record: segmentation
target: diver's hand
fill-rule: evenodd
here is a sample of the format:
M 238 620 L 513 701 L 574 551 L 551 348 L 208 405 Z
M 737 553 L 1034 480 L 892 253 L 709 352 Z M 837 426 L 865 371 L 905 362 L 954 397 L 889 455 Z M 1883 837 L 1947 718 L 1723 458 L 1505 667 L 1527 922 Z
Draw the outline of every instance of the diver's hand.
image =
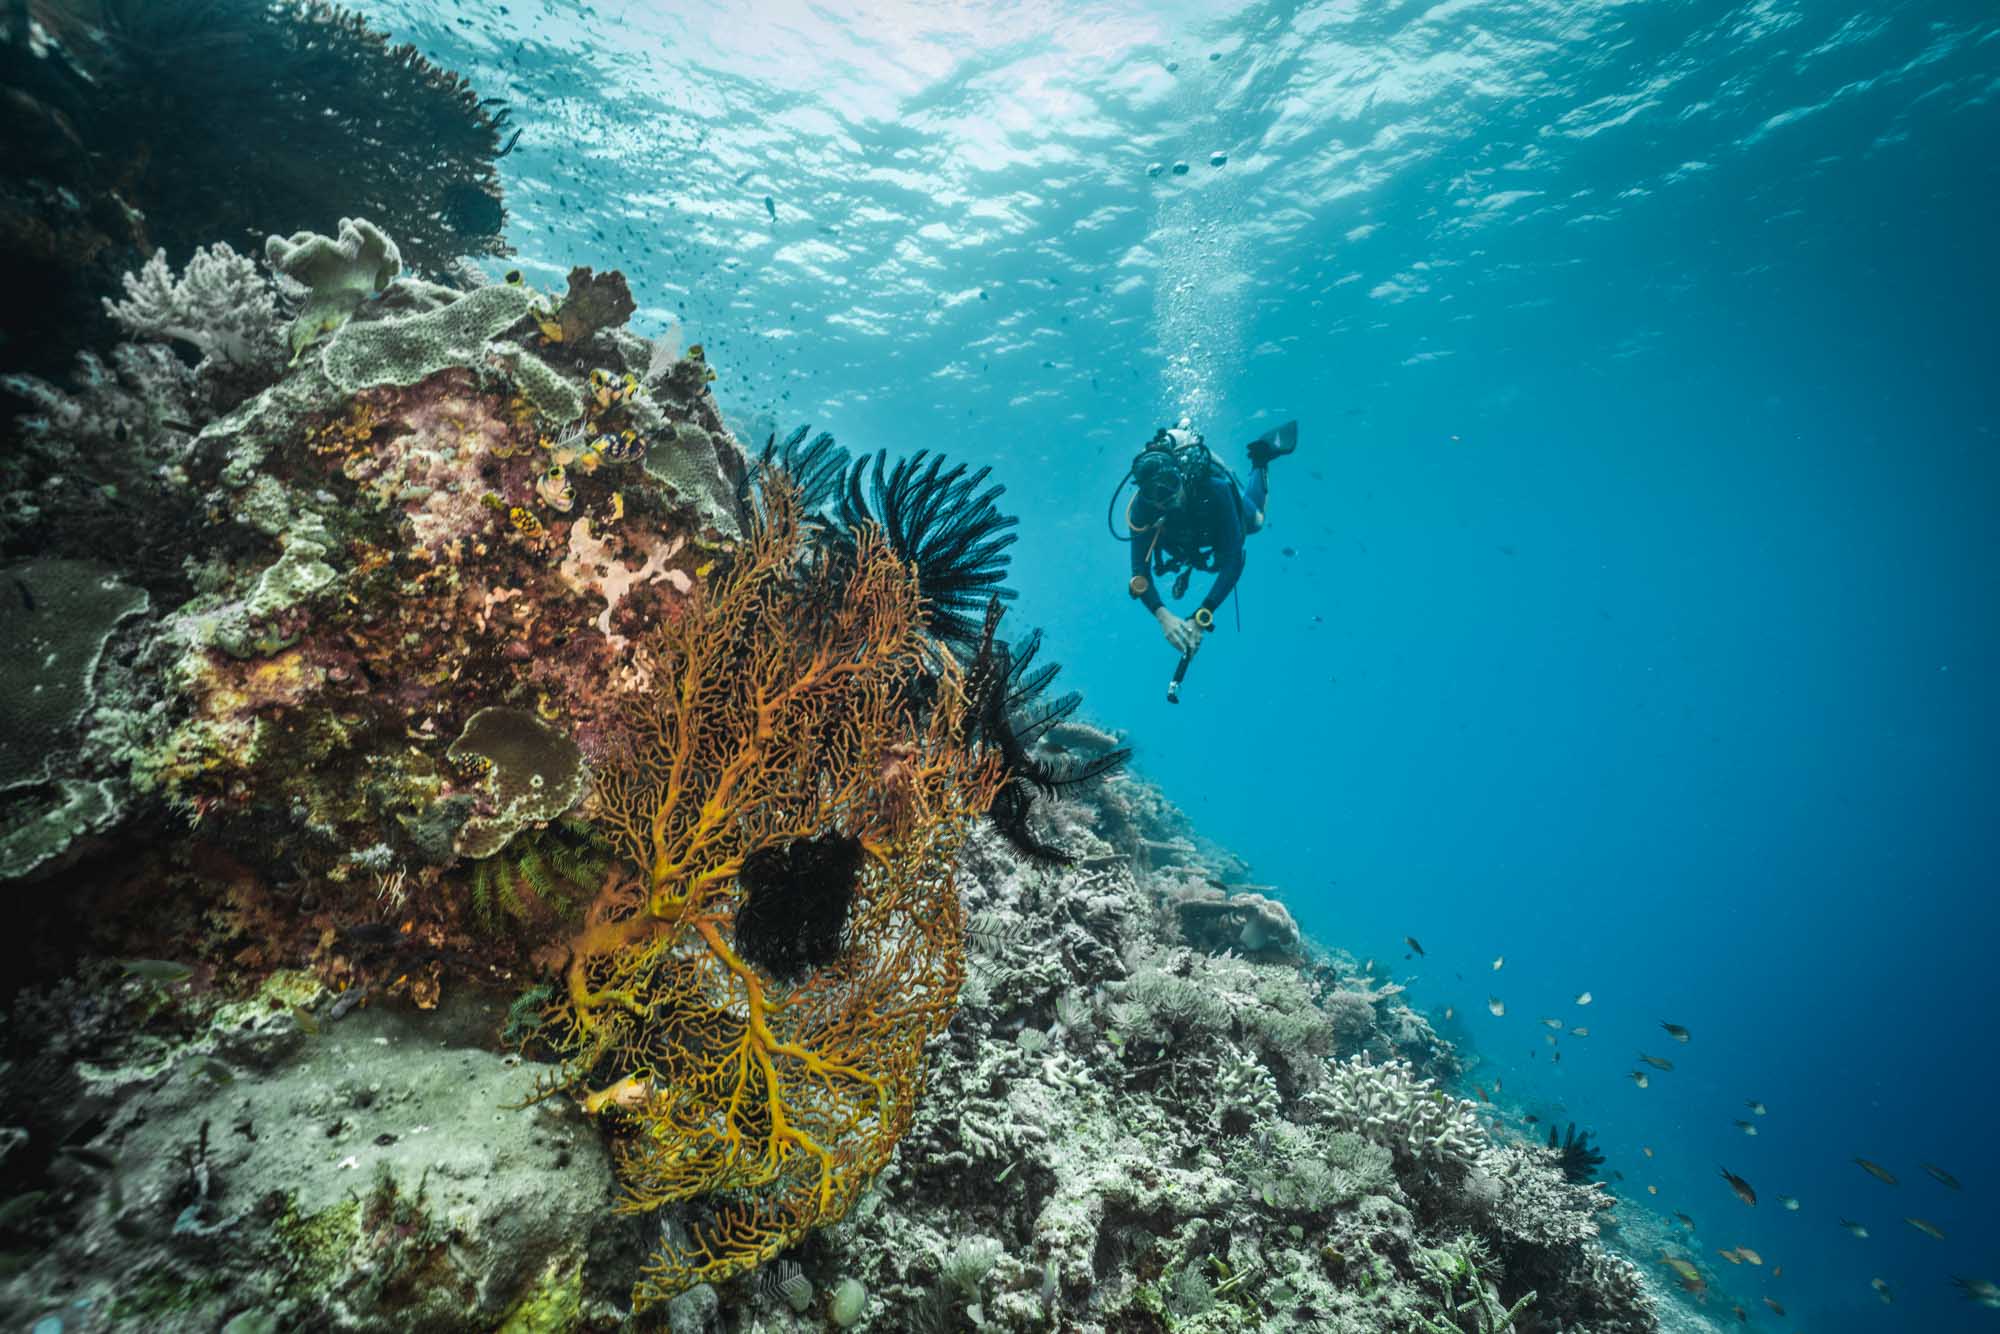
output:
M 1192 656 L 1200 647 L 1203 636 L 1201 629 L 1191 621 L 1178 616 L 1163 606 L 1155 614 L 1167 642 L 1178 652 L 1186 656 Z

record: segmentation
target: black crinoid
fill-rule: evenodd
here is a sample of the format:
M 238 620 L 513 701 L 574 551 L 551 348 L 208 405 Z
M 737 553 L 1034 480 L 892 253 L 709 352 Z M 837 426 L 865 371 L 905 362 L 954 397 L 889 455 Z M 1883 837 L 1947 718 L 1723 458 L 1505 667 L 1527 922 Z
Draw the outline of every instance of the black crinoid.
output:
M 976 653 L 967 670 L 966 692 L 971 708 L 969 727 L 973 740 L 998 752 L 1006 778 L 988 813 L 995 826 L 1013 847 L 1032 862 L 1044 865 L 1066 865 L 1074 859 L 1064 850 L 1039 838 L 1029 825 L 1029 813 L 1038 794 L 1055 796 L 1103 777 L 1128 762 L 1132 751 L 1124 747 L 1086 758 L 1060 757 L 1034 751 L 1039 740 L 1078 709 L 1082 696 L 1073 692 L 1047 699 L 1046 692 L 1061 668 L 1054 662 L 1035 663 L 1042 644 L 1038 629 L 1013 646 L 995 635 L 1004 608 L 997 595 L 989 600 Z
M 1604 1155 L 1590 1145 L 1590 1131 L 1579 1133 L 1573 1121 L 1567 1127 L 1562 1139 L 1558 1141 L 1556 1129 L 1551 1124 L 1548 1134 L 1548 1146 L 1558 1154 L 1559 1165 L 1565 1177 L 1573 1183 L 1581 1184 L 1596 1178 L 1598 1168 L 1605 1162 Z
M 738 879 L 745 896 L 735 919 L 735 943 L 738 954 L 785 982 L 831 963 L 845 948 L 848 911 L 864 856 L 859 840 L 830 831 L 813 838 L 801 838 L 759 849 L 744 860 Z
M 743 485 L 746 501 L 748 488 L 755 477 L 774 470 L 783 472 L 799 491 L 802 510 L 809 514 L 821 514 L 836 502 L 845 491 L 846 475 L 853 459 L 830 433 L 822 432 L 808 441 L 811 426 L 800 426 L 780 444 L 774 434 L 768 438 L 754 468 L 745 474 Z
M 1037 794 L 1055 795 L 1103 776 L 1127 762 L 1131 752 L 1122 748 L 1080 760 L 1035 752 L 1038 741 L 1077 710 L 1082 698 L 1073 693 L 1050 697 L 1046 693 L 1060 669 L 1054 662 L 1037 662 L 1042 642 L 1038 630 L 1011 646 L 995 634 L 1005 604 L 1015 593 L 1003 586 L 1017 519 L 996 506 L 1005 487 L 988 481 L 990 468 L 972 469 L 924 451 L 890 464 L 885 451 L 854 458 L 829 435 L 801 427 L 782 442 L 769 438 L 754 473 L 782 472 L 799 490 L 806 513 L 818 516 L 817 558 L 838 561 L 850 558 L 855 532 L 868 523 L 880 526 L 893 552 L 915 568 L 929 633 L 966 667 L 970 741 L 999 753 L 1007 779 L 989 811 L 994 824 L 1018 851 L 1039 864 L 1064 864 L 1071 859 L 1063 850 L 1039 839 L 1029 826 L 1029 813 Z M 936 681 L 928 676 L 918 691 L 929 691 Z
M 850 532 L 870 522 L 880 525 L 896 555 L 915 566 L 929 633 L 960 651 L 981 643 L 979 613 L 990 600 L 1011 600 L 1015 593 L 1003 586 L 1017 518 L 1000 512 L 995 503 L 1004 492 L 1002 484 L 985 485 L 991 467 L 970 470 L 962 463 L 946 468 L 944 456 L 922 451 L 888 466 L 886 451 L 878 451 L 872 458 L 862 457 L 850 468 L 840 510 L 841 526 Z
M 916 569 L 928 633 L 964 656 L 979 644 L 979 611 L 991 596 L 1010 600 L 1015 594 L 1003 586 L 1017 519 L 1000 511 L 996 503 L 1005 487 L 988 481 L 991 468 L 949 463 L 944 457 L 925 450 L 891 464 L 885 450 L 855 459 L 826 432 L 810 438 L 810 427 L 800 427 L 780 444 L 773 435 L 761 453 L 758 472 L 781 471 L 799 490 L 804 511 L 818 517 L 825 556 L 839 560 L 852 550 L 853 533 L 867 523 L 879 526 L 896 555 Z

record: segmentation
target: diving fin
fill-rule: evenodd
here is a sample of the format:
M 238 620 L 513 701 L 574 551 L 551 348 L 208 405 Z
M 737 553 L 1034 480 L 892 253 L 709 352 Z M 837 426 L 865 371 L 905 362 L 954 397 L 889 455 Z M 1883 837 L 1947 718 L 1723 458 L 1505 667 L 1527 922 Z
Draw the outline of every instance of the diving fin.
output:
M 1298 424 L 1294 419 L 1251 441 L 1247 448 L 1252 468 L 1263 468 L 1274 458 L 1292 453 L 1297 446 Z

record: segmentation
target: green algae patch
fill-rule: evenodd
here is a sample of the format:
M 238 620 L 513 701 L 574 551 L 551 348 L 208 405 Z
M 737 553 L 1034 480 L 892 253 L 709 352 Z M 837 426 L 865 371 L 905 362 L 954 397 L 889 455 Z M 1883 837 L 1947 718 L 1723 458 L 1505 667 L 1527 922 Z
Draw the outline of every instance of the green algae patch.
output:
M 289 1265 L 282 1282 L 289 1297 L 317 1297 L 346 1270 L 348 1259 L 361 1234 L 361 1200 L 351 1198 L 309 1216 L 298 1212 L 295 1200 L 290 1201 L 273 1229 Z
M 533 1287 L 508 1311 L 496 1334 L 560 1334 L 581 1324 L 582 1280 L 581 1265 L 573 1259 L 552 1263 L 538 1279 Z
M 141 1328 L 160 1328 L 192 1314 L 226 1294 L 226 1286 L 209 1276 L 188 1277 L 165 1267 L 144 1269 L 131 1277 L 129 1289 L 120 1293 L 112 1304 L 110 1315 L 115 1322 L 136 1322 Z

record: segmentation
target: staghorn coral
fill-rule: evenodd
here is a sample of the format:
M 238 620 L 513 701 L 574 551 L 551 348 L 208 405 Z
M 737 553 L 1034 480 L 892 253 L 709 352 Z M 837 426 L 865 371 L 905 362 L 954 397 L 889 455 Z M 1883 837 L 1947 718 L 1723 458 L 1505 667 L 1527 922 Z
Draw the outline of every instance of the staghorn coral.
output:
M 795 493 L 767 485 L 761 517 L 733 565 L 642 643 L 654 687 L 634 698 L 623 741 L 600 773 L 595 805 L 604 831 L 641 873 L 601 894 L 570 948 L 563 995 L 543 1028 L 566 1058 L 557 1087 L 580 1091 L 586 1111 L 626 1113 L 636 1126 L 619 1155 L 627 1212 L 699 1200 L 683 1244 L 668 1237 L 643 1270 L 633 1298 L 642 1307 L 757 1266 L 813 1228 L 845 1215 L 907 1127 L 922 1078 L 922 1046 L 948 1019 L 963 974 L 962 917 L 951 875 L 956 850 L 995 788 L 997 769 L 958 741 L 963 703 L 955 671 L 921 636 L 916 583 L 873 529 L 856 534 L 852 567 L 799 561 L 803 536 Z M 785 983 L 741 956 L 732 943 L 747 867 L 761 851 L 834 831 L 857 843 L 865 859 L 847 910 L 846 950 L 796 983 Z M 929 660 L 937 673 L 932 707 L 916 709 L 908 690 Z

